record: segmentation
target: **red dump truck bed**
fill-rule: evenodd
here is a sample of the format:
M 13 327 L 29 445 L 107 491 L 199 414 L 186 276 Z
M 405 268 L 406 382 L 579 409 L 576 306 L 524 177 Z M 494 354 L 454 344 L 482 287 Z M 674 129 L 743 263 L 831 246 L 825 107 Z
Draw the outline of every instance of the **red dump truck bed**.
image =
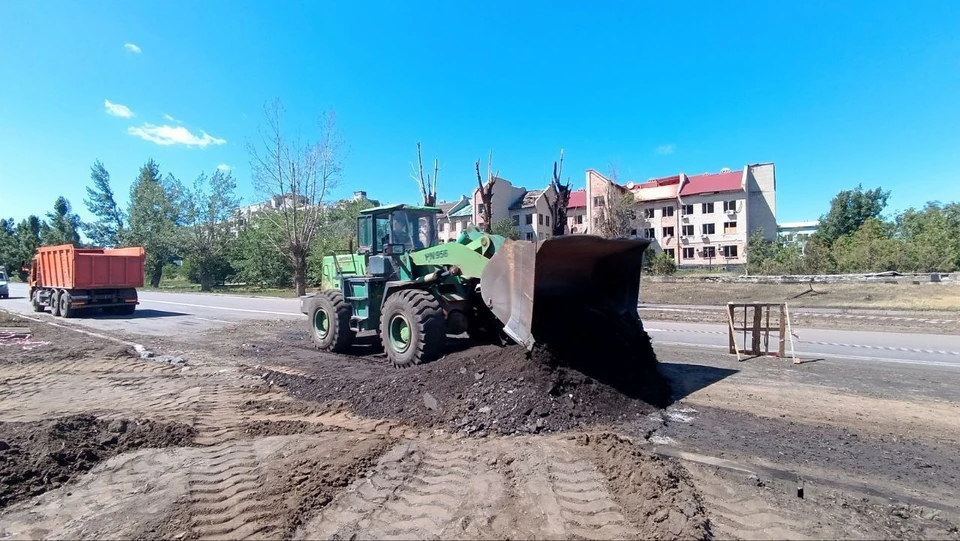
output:
M 113 249 L 81 249 L 68 244 L 55 246 L 40 247 L 35 257 L 36 287 L 72 289 L 129 288 L 141 288 L 144 284 L 144 274 L 145 252 L 143 247 L 137 247 Z

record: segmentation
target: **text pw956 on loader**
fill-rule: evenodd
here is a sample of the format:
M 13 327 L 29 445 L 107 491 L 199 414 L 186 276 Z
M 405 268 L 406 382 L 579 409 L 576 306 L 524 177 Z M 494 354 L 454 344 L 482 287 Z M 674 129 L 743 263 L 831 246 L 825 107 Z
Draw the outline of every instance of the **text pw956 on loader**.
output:
M 398 368 L 430 361 L 442 356 L 448 334 L 467 334 L 479 340 L 503 334 L 532 351 L 537 344 L 561 350 L 591 348 L 598 343 L 637 339 L 649 346 L 637 311 L 642 255 L 650 240 L 610 239 L 588 235 L 568 235 L 540 241 L 515 241 L 470 227 L 455 242 L 439 243 L 436 230 L 438 208 L 406 205 L 395 205 L 366 209 L 357 220 L 357 253 L 338 253 L 323 258 L 321 292 L 301 297 L 301 311 L 308 316 L 310 333 L 316 348 L 336 352 L 348 351 L 358 332 L 377 330 L 387 356 Z

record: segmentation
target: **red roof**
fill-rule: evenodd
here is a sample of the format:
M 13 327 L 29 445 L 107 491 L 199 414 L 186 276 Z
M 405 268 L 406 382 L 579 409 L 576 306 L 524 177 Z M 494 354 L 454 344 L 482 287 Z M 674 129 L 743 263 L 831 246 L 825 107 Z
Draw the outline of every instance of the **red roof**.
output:
M 674 184 L 678 184 L 680 179 L 679 175 L 667 177 L 650 180 L 646 182 L 634 185 L 632 189 L 634 190 L 658 187 Z
M 571 191 L 569 197 L 568 208 L 586 208 L 586 191 L 582 189 L 580 190 Z
M 680 195 L 684 196 L 715 192 L 738 191 L 742 189 L 742 184 L 741 186 L 743 171 L 730 171 L 730 172 L 689 176 L 687 183 L 683 185 L 680 191 Z

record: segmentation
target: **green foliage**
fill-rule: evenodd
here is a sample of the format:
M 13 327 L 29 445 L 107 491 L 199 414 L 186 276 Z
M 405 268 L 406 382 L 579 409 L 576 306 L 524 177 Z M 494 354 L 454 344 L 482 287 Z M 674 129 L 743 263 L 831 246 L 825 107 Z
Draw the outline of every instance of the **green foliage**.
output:
M 20 266 L 17 270 L 19 271 L 21 280 L 26 280 L 26 274 L 21 270 L 25 267 L 29 267 L 29 264 L 41 243 L 41 232 L 43 224 L 40 219 L 36 216 L 31 215 L 19 223 L 16 228 L 17 243 L 19 247 L 18 255 L 19 253 Z
M 671 275 L 675 273 L 677 269 L 677 267 L 673 257 L 669 256 L 665 251 L 659 251 L 654 256 L 647 258 L 647 265 L 650 272 L 655 275 Z
M 307 277 L 307 283 L 315 287 L 321 283 L 322 261 L 323 257 L 339 250 L 348 250 L 351 246 L 356 247 L 356 223 L 361 211 L 373 206 L 369 200 L 345 200 L 326 210 L 320 217 L 321 224 L 313 240 L 308 258 Z
M 230 272 L 230 266 L 227 260 L 229 245 L 234 239 L 230 229 L 232 214 L 239 203 L 234 194 L 236 184 L 231 174 L 216 170 L 210 178 L 202 173 L 195 181 L 192 189 L 183 190 L 180 213 L 183 219 L 182 242 L 182 255 L 186 256 L 195 272 L 189 279 L 200 283 L 202 291 L 209 291 L 215 282 L 222 283 Z
M 904 241 L 905 258 L 905 266 L 916 272 L 934 271 L 947 272 L 960 268 L 960 203 L 952 203 L 945 206 L 937 202 L 929 202 L 922 211 L 911 208 L 897 216 L 896 223 L 899 238 Z
M 890 193 L 879 188 L 864 191 L 860 184 L 852 190 L 844 190 L 840 192 L 831 200 L 829 212 L 820 218 L 820 223 L 816 236 L 818 240 L 828 245 L 832 245 L 839 237 L 855 234 L 868 219 L 880 219 L 882 211 L 886 206 Z
M 492 234 L 499 235 L 514 240 L 519 240 L 521 237 L 521 230 L 513 223 L 512 219 L 503 219 L 493 224 L 492 229 Z
M 41 237 L 43 245 L 48 246 L 64 244 L 72 244 L 80 247 L 80 238 L 79 231 L 81 224 L 79 216 L 72 212 L 72 208 L 68 200 L 61 195 L 55 202 L 53 212 L 46 214 L 50 225 L 46 227 L 41 226 Z
M 110 174 L 98 159 L 91 168 L 91 178 L 94 183 L 93 187 L 88 186 L 86 189 L 88 196 L 85 202 L 88 211 L 98 218 L 94 222 L 83 225 L 84 232 L 94 246 L 115 247 L 120 244 L 120 239 L 124 229 L 124 214 L 117 204 L 110 183 Z
M 231 280 L 261 287 L 289 287 L 292 283 L 292 271 L 288 259 L 281 253 L 282 232 L 277 223 L 263 216 L 255 216 L 242 227 L 230 250 L 229 260 L 234 272 Z
M 171 261 L 178 250 L 180 237 L 177 227 L 181 221 L 181 206 L 182 188 L 176 178 L 171 175 L 166 180 L 162 179 L 158 165 L 151 159 L 142 166 L 139 174 L 130 189 L 129 226 L 121 240 L 125 245 L 144 246 L 147 256 L 146 267 L 151 287 L 159 287 L 163 266 Z
M 4 220 L 0 219 L 0 265 L 6 268 L 8 276 L 15 275 L 19 269 L 21 264 L 19 245 L 16 236 L 15 221 L 11 218 Z

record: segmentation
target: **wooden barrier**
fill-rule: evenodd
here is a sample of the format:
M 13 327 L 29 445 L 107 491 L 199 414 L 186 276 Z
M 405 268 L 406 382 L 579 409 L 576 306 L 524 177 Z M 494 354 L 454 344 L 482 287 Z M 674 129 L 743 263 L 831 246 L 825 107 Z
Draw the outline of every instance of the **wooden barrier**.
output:
M 801 363 L 796 357 L 794 349 L 792 327 L 790 323 L 789 310 L 786 303 L 737 303 L 729 302 L 727 308 L 729 335 L 729 353 L 737 355 L 738 361 L 743 361 L 742 355 L 756 356 L 770 356 L 770 331 L 777 333 L 778 345 L 776 355 L 781 358 L 786 358 L 786 344 L 789 340 L 791 357 L 795 364 Z M 771 326 L 771 311 L 774 307 L 778 309 L 778 315 L 775 326 Z M 739 327 L 735 324 L 741 320 L 737 313 L 737 309 L 742 309 L 742 315 L 743 325 Z M 741 347 L 737 342 L 737 336 L 739 332 L 743 332 L 743 343 Z M 750 339 L 749 346 L 747 341 L 748 335 Z M 752 317 L 748 315 L 752 311 Z

